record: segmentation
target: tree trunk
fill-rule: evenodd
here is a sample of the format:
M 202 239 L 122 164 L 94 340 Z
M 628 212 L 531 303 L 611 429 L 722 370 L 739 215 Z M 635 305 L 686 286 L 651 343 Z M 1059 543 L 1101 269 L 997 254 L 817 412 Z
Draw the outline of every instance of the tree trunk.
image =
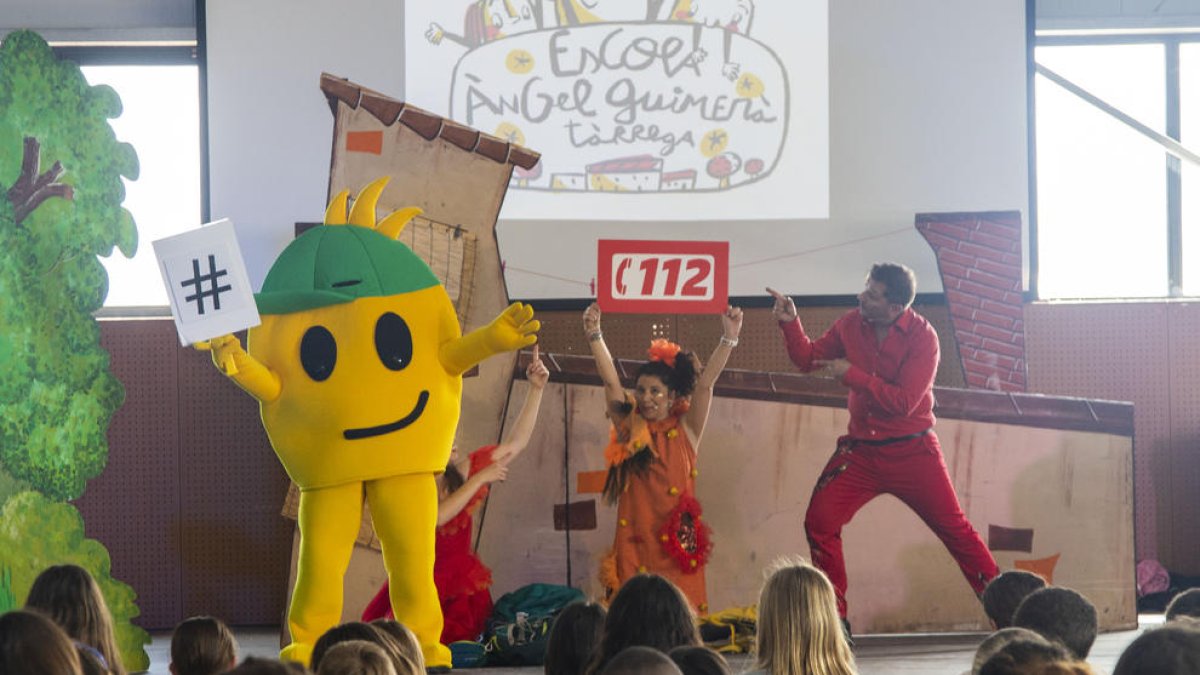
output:
M 25 137 L 23 160 L 20 176 L 7 193 L 8 198 L 14 207 L 15 221 L 18 225 L 43 202 L 51 197 L 58 196 L 69 200 L 73 198 L 73 188 L 69 185 L 55 182 L 63 171 L 61 163 L 56 161 L 49 170 L 39 175 L 40 161 L 40 144 L 35 137 Z

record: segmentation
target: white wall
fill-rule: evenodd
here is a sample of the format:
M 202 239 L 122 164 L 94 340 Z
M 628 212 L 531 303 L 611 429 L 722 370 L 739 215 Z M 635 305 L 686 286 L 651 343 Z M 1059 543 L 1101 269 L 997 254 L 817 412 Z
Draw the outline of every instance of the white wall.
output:
M 326 204 L 333 118 L 318 82 L 322 71 L 352 78 L 360 84 L 395 96 L 403 92 L 402 9 L 400 3 L 377 0 L 254 0 L 211 0 L 207 3 L 209 84 L 210 212 L 213 219 L 228 217 L 234 221 L 251 280 L 258 287 L 276 256 L 293 237 L 295 221 L 321 221 Z
M 829 2 L 831 171 L 830 219 L 802 221 L 740 221 L 693 223 L 501 221 L 500 250 L 508 265 L 508 286 L 513 298 L 584 297 L 595 266 L 596 238 L 711 239 L 731 241 L 731 294 L 758 295 L 766 282 L 798 295 L 845 294 L 857 292 L 869 263 L 883 259 L 901 260 L 915 268 L 926 292 L 939 290 L 935 256 L 911 226 L 916 212 L 1019 209 L 1026 214 L 1027 192 L 1024 1 L 965 2 L 950 0 L 838 0 Z M 348 0 L 337 4 L 312 0 L 211 0 L 207 3 L 212 217 L 231 217 L 237 225 L 252 279 L 259 283 L 274 257 L 290 239 L 293 221 L 320 219 L 325 200 L 333 122 L 317 84 L 321 70 L 345 76 L 363 85 L 403 99 L 401 3 L 381 0 Z

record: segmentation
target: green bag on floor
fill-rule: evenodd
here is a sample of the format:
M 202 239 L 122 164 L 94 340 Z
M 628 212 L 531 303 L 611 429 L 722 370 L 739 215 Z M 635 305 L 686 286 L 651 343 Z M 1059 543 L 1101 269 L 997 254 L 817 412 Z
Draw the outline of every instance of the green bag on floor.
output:
M 486 665 L 493 666 L 539 665 L 543 663 L 551 626 L 559 611 L 567 605 L 584 598 L 582 591 L 571 587 L 551 584 L 535 583 L 520 588 L 501 597 L 495 604 L 494 611 L 484 635 L 484 644 L 487 650 Z

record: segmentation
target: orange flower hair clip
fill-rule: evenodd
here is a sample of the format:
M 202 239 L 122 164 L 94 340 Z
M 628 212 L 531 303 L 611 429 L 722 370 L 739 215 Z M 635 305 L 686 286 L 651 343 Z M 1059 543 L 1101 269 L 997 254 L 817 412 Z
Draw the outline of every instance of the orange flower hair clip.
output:
M 671 342 L 663 338 L 659 338 L 652 341 L 648 350 L 648 356 L 651 361 L 660 361 L 671 368 L 675 367 L 676 358 L 681 349 L 680 345 Z

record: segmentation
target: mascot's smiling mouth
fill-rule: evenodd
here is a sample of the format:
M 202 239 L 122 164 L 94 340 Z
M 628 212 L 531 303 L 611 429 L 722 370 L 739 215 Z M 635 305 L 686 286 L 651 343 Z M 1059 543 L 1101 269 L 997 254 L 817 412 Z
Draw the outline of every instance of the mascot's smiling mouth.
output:
M 403 429 L 417 420 L 423 412 L 428 402 L 429 396 L 429 391 L 421 391 L 415 406 L 409 414 L 402 418 L 387 424 L 366 428 L 348 429 L 343 432 L 345 440 L 355 440 L 368 438 L 389 433 Z

